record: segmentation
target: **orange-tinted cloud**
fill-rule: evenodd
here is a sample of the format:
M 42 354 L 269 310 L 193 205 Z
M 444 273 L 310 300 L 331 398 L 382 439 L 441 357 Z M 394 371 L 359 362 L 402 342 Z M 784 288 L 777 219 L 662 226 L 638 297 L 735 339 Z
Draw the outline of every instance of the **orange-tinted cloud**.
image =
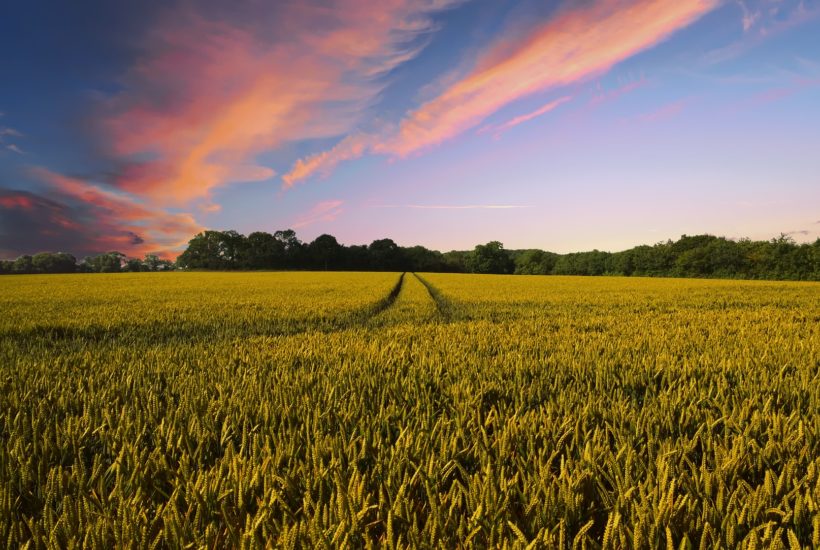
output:
M 398 135 L 380 146 L 379 150 L 393 155 L 404 156 L 445 141 L 476 125 L 489 115 L 508 103 L 538 92 L 582 81 L 603 73 L 619 62 L 662 41 L 676 31 L 690 24 L 717 5 L 717 0 L 603 0 L 566 11 L 533 32 L 513 47 L 506 41 L 483 55 L 475 70 L 456 82 L 437 97 L 410 113 L 402 123 Z M 500 55 L 497 49 L 502 47 L 506 55 Z
M 50 217 L 53 225 L 77 231 L 84 228 L 86 240 L 82 247 L 100 252 L 115 250 L 131 255 L 141 255 L 147 253 L 159 253 L 165 256 L 171 256 L 195 234 L 203 229 L 190 214 L 168 212 L 145 204 L 137 198 L 124 192 L 115 192 L 76 178 L 69 177 L 41 168 L 31 168 L 31 174 L 50 187 L 55 198 L 60 197 L 75 205 L 74 209 L 66 208 L 63 215 Z
M 600 0 L 575 4 L 528 33 L 503 35 L 479 55 L 475 68 L 460 78 L 456 78 L 437 96 L 409 113 L 396 129 L 384 132 L 379 138 L 369 136 L 370 145 L 353 149 L 348 144 L 362 142 L 366 136 L 357 133 L 347 138 L 332 150 L 300 160 L 284 178 L 286 188 L 314 174 L 325 174 L 339 162 L 370 152 L 403 157 L 436 145 L 474 127 L 501 108 L 515 101 L 534 94 L 581 82 L 607 71 L 616 64 L 660 42 L 716 7 L 720 0 Z
M 689 99 L 682 99 L 664 105 L 653 111 L 639 115 L 636 119 L 640 122 L 647 123 L 653 123 L 675 117 L 685 108 L 690 101 Z
M 372 205 L 371 208 L 402 208 L 411 209 L 434 210 L 500 210 L 523 209 L 533 208 L 533 205 L 486 204 L 452 205 L 432 205 L 410 204 L 389 204 L 385 205 Z
M 12 193 L 8 192 L 7 194 L 0 195 L 0 207 L 7 209 L 17 209 L 30 210 L 34 206 L 32 198 L 28 195 L 20 193 Z
M 316 173 L 327 175 L 341 162 L 361 157 L 373 144 L 374 137 L 366 134 L 352 134 L 344 139 L 331 149 L 298 160 L 290 171 L 282 177 L 283 181 L 283 188 L 287 189 Z
M 518 125 L 543 115 L 553 110 L 572 99 L 570 96 L 564 96 L 548 103 L 536 110 L 526 114 L 518 116 L 504 123 L 494 126 L 486 127 L 480 131 L 483 132 L 492 131 L 496 136 Z
M 387 0 L 379 2 L 360 0 L 335 0 L 321 6 L 303 3 L 268 3 L 268 13 L 255 13 L 253 19 L 239 15 L 205 17 L 178 11 L 168 15 L 148 36 L 145 56 L 124 76 L 124 91 L 109 102 L 104 126 L 113 154 L 124 163 L 116 185 L 160 204 L 182 205 L 193 199 L 208 197 L 215 188 L 234 182 L 269 180 L 276 172 L 256 161 L 257 156 L 290 141 L 338 135 L 350 131 L 384 86 L 379 77 L 417 54 L 420 47 L 415 38 L 433 28 L 428 14 L 454 4 L 457 0 Z
M 590 105 L 597 106 L 612 101 L 614 101 L 625 95 L 642 88 L 648 85 L 648 81 L 643 76 L 640 79 L 621 85 L 614 89 L 606 90 L 602 89 L 599 84 L 595 94 L 590 101 Z
M 342 207 L 344 202 L 339 200 L 320 201 L 307 212 L 296 219 L 291 225 L 295 229 L 311 225 L 318 222 L 329 222 L 335 220 L 343 211 Z

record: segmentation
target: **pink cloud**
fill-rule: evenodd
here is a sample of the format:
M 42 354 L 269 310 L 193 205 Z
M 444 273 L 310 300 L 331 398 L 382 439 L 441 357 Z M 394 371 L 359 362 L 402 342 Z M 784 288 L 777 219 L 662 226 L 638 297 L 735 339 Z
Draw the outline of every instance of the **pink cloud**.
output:
M 590 102 L 591 105 L 595 106 L 612 101 L 614 101 L 625 95 L 642 88 L 648 85 L 648 80 L 642 77 L 639 79 L 622 85 L 610 90 L 603 90 L 599 87 Z
M 362 134 L 352 134 L 344 139 L 331 149 L 298 160 L 290 171 L 283 176 L 283 188 L 288 189 L 297 183 L 309 177 L 313 174 L 327 175 L 341 162 L 361 157 L 374 143 L 373 136 Z
M 87 241 L 84 246 L 101 251 L 116 249 L 127 254 L 138 255 L 149 253 L 159 253 L 169 257 L 195 234 L 203 229 L 189 213 L 174 213 L 148 206 L 136 197 L 125 192 L 109 190 L 79 179 L 52 172 L 43 168 L 36 167 L 29 170 L 32 175 L 49 186 L 56 195 L 74 202 L 83 208 L 82 223 L 91 226 L 92 230 L 86 235 Z M 80 221 L 64 215 L 53 219 L 53 225 L 74 230 L 80 230 Z
M 404 157 L 442 143 L 476 126 L 493 113 L 510 103 L 537 93 L 581 82 L 606 72 L 616 64 L 666 39 L 675 32 L 689 25 L 720 4 L 718 0 L 600 0 L 596 2 L 575 4 L 528 34 L 501 37 L 480 54 L 474 68 L 461 78 L 450 78 L 447 86 L 437 96 L 407 114 L 396 129 L 387 131 L 368 148 L 345 149 L 343 154 L 321 153 L 300 161 L 286 177 L 286 187 L 317 173 L 325 173 L 340 161 L 360 156 L 366 151 L 397 157 Z
M 286 142 L 337 135 L 349 131 L 383 88 L 382 75 L 416 55 L 420 47 L 412 39 L 433 29 L 429 14 L 453 5 L 457 0 L 392 0 L 381 2 L 358 0 L 336 0 L 325 8 L 300 2 L 271 4 L 270 12 L 252 21 L 205 17 L 185 11 L 170 12 L 146 38 L 146 52 L 123 78 L 124 91 L 109 101 L 103 129 L 110 142 L 113 155 L 126 161 L 116 185 L 160 204 L 181 205 L 198 198 L 208 198 L 213 189 L 230 183 L 269 180 L 276 173 L 256 161 L 257 156 Z
M 0 207 L 7 209 L 17 209 L 30 210 L 34 206 L 32 198 L 26 194 L 18 193 L 9 193 L 8 194 L 0 195 Z
M 553 110 L 572 99 L 570 96 L 565 96 L 548 103 L 536 110 L 526 114 L 515 117 L 504 123 L 496 126 L 486 127 L 480 131 L 492 131 L 497 136 L 506 131 L 518 125 L 543 115 Z
M 523 209 L 534 208 L 530 205 L 489 204 L 452 205 L 432 205 L 410 204 L 405 204 L 391 205 L 372 205 L 373 208 L 399 208 L 433 210 L 500 210 Z
M 638 116 L 637 121 L 645 123 L 653 123 L 675 117 L 684 109 L 689 102 L 689 99 L 683 99 L 666 104 L 655 110 Z
M 626 1 L 611 0 L 585 4 L 567 11 L 542 26 L 511 48 L 508 42 L 486 51 L 474 70 L 435 98 L 409 114 L 402 123 L 399 134 L 380 147 L 382 151 L 399 156 L 405 156 L 445 141 L 474 126 L 504 105 L 534 93 L 581 81 L 603 73 L 619 62 L 662 41 L 676 31 L 690 24 L 717 5 L 717 0 L 670 0 Z M 501 46 L 507 54 L 501 57 L 495 50 Z
M 320 201 L 307 212 L 297 218 L 291 225 L 295 229 L 315 224 L 321 222 L 330 222 L 335 220 L 343 211 L 343 206 L 344 202 L 339 200 Z

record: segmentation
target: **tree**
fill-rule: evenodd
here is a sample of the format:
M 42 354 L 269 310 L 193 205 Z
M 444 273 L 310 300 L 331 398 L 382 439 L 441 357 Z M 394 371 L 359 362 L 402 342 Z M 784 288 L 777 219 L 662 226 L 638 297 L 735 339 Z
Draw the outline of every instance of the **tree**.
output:
M 307 252 L 310 265 L 315 268 L 324 270 L 333 269 L 338 269 L 341 262 L 343 252 L 343 248 L 338 242 L 336 238 L 331 235 L 326 234 L 322 234 L 307 246 Z
M 444 272 L 460 273 L 464 273 L 468 271 L 467 264 L 467 258 L 470 253 L 468 252 L 454 250 L 442 254 L 442 259 L 444 266 Z
M 268 232 L 252 232 L 247 239 L 247 251 L 246 251 L 248 266 L 253 269 L 271 269 L 278 266 L 284 265 L 285 255 L 285 245 Z
M 153 272 L 158 271 L 162 261 L 157 255 L 151 254 L 146 254 L 142 263 L 143 269 L 146 271 Z
M 282 246 L 284 250 L 284 259 L 283 264 L 279 267 L 299 267 L 303 259 L 304 244 L 297 238 L 295 231 L 291 229 L 287 229 L 274 232 L 274 237 Z
M 100 254 L 96 256 L 87 257 L 84 261 L 90 272 L 107 273 L 120 272 L 125 264 L 126 256 L 119 252 L 114 251 L 108 253 Z
M 415 247 L 402 248 L 402 253 L 406 260 L 408 270 L 423 272 L 434 272 L 443 271 L 445 267 L 443 256 L 440 252 L 436 251 L 430 250 L 422 246 L 413 246 Z
M 367 270 L 369 267 L 369 258 L 368 247 L 365 245 L 352 245 L 344 249 L 344 255 L 343 264 L 346 270 Z
M 224 261 L 228 266 L 229 269 L 239 269 L 248 267 L 247 263 L 247 251 L 248 247 L 247 238 L 243 235 L 234 230 L 229 230 L 221 233 L 221 241 L 220 245 L 221 255 Z
M 45 252 L 36 254 L 32 258 L 32 268 L 34 273 L 72 273 L 76 271 L 76 259 L 73 255 L 64 253 L 52 253 Z
M 134 272 L 149 271 L 139 259 L 135 258 L 130 258 L 125 262 L 124 270 L 130 272 Z
M 16 259 L 12 265 L 11 272 L 17 274 L 29 274 L 34 272 L 32 260 L 32 256 L 28 255 L 23 255 Z
M 406 260 L 402 250 L 392 239 L 380 239 L 372 242 L 368 247 L 371 268 L 378 271 L 404 271 L 406 267 Z
M 551 274 L 555 266 L 558 255 L 540 250 L 535 249 L 533 250 L 525 250 L 515 256 L 514 259 L 515 268 L 514 273 L 519 274 L 523 274 L 542 275 Z
M 177 262 L 181 267 L 189 269 L 226 269 L 231 267 L 224 256 L 223 236 L 221 232 L 215 231 L 205 231 L 198 234 L 191 239 L 185 251 L 178 257 Z
M 514 263 L 507 251 L 504 250 L 503 244 L 498 241 L 492 241 L 484 245 L 477 245 L 471 253 L 467 257 L 467 267 L 473 273 L 479 273 L 508 274 L 514 271 Z

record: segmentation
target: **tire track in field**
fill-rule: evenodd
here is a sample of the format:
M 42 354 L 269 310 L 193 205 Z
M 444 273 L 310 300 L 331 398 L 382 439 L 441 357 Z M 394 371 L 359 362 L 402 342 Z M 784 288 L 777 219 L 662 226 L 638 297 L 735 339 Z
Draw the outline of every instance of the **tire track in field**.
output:
M 372 305 L 352 310 L 345 315 L 323 321 L 318 325 L 289 326 L 284 327 L 270 326 L 256 326 L 248 330 L 225 334 L 222 327 L 217 325 L 191 323 L 183 327 L 156 322 L 145 325 L 111 327 L 93 326 L 80 327 L 40 326 L 6 331 L 0 334 L 0 342 L 6 339 L 19 343 L 38 346 L 47 345 L 52 346 L 102 344 L 106 342 L 119 345 L 132 344 L 160 345 L 180 341 L 189 342 L 265 336 L 272 337 L 288 337 L 310 332 L 333 333 L 359 327 L 368 327 L 372 320 L 393 306 L 403 288 L 406 272 L 402 272 L 388 295 Z
M 406 272 L 402 272 L 396 284 L 387 296 L 382 300 L 367 314 L 363 320 L 364 323 L 386 310 L 394 304 L 400 293 L 403 287 Z
M 425 287 L 430 297 L 434 302 L 439 313 L 444 321 L 448 322 L 452 320 L 454 316 L 454 308 L 450 301 L 440 293 L 441 292 L 430 283 L 418 274 L 413 272 L 413 276 Z

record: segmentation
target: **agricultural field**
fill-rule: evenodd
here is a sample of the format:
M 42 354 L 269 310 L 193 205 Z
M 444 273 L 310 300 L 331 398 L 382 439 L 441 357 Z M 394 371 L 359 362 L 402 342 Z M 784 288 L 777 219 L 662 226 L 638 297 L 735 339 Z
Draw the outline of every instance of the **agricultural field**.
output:
M 820 548 L 820 283 L 392 273 L 138 273 L 132 274 L 5 277 L 0 284 L 0 541 L 10 548 L 260 548 Z

